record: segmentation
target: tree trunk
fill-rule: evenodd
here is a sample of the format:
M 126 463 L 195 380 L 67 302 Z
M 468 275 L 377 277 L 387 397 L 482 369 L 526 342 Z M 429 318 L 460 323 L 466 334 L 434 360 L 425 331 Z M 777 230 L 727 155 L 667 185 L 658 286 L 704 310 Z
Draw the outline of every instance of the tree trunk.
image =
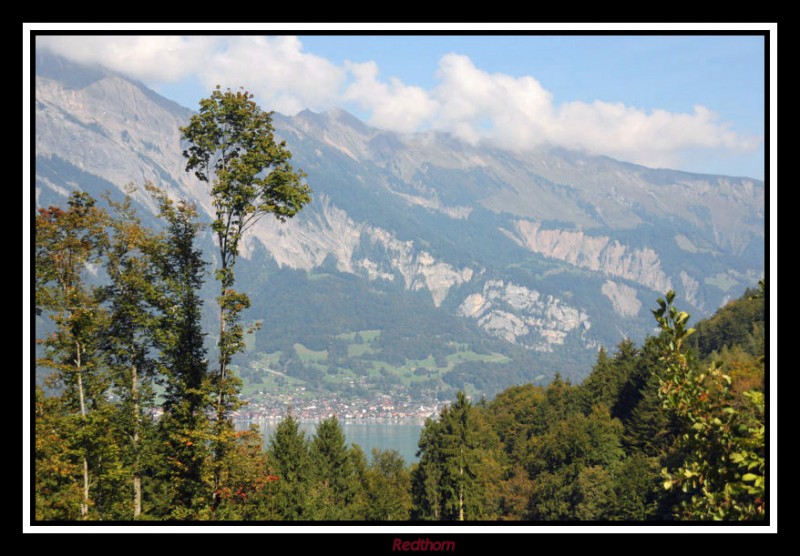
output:
M 134 496 L 134 519 L 137 519 L 141 514 L 141 477 L 139 473 L 135 473 L 133 478 Z
M 464 470 L 463 465 L 459 467 L 460 478 L 459 487 L 459 521 L 464 521 L 464 509 L 463 496 L 464 478 L 463 480 Z M 463 445 L 460 448 L 460 456 L 463 462 Z
M 86 412 L 82 379 L 81 348 L 80 342 L 76 340 L 76 357 L 75 362 L 81 415 L 84 425 L 86 420 Z M 88 460 L 84 452 L 82 459 L 83 475 L 83 500 L 80 506 L 81 519 L 88 520 L 89 500 L 89 475 Z
M 463 491 L 463 467 L 459 469 L 462 477 L 461 482 L 459 486 L 459 521 L 464 521 L 464 514 Z
M 141 480 L 141 475 L 139 467 L 139 453 L 140 423 L 141 419 L 140 414 L 139 386 L 138 371 L 135 363 L 132 367 L 131 388 L 133 407 L 133 446 L 135 457 L 133 469 L 133 516 L 135 520 L 141 515 L 141 503 L 142 499 Z
M 220 336 L 219 343 L 219 356 L 218 389 L 216 409 L 216 421 L 215 426 L 217 437 L 215 441 L 214 459 L 215 463 L 213 477 L 212 511 L 216 510 L 220 502 L 219 491 L 221 487 L 221 465 L 224 449 L 223 432 L 223 423 L 225 419 L 223 401 L 224 384 L 226 375 L 227 357 L 224 337 L 225 333 L 225 309 L 221 304 L 219 315 Z M 221 248 L 221 266 L 224 273 L 227 269 L 225 252 Z M 225 297 L 226 285 L 224 280 L 221 286 L 221 297 Z M 220 246 L 224 238 L 220 237 Z

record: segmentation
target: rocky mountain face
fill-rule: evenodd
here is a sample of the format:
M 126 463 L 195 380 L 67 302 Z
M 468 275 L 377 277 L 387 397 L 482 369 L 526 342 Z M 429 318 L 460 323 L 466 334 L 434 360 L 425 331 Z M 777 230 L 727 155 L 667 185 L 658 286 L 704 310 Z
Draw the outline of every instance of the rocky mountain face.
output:
M 314 191 L 314 203 L 286 225 L 265 217 L 245 241 L 243 287 L 254 299 L 254 307 L 270 307 L 270 280 L 291 275 L 323 295 L 328 282 L 319 276 L 350 276 L 360 283 L 339 322 L 314 334 L 335 337 L 374 325 L 360 318 L 389 297 L 407 306 L 419 306 L 417 318 L 444 319 L 448 341 L 485 338 L 488 351 L 515 353 L 553 353 L 583 361 L 602 344 L 611 346 L 625 336 L 637 339 L 654 329 L 647 308 L 668 289 L 675 288 L 682 303 L 699 318 L 756 282 L 764 270 L 764 184 L 758 180 L 650 169 L 601 157 L 549 148 L 519 153 L 469 146 L 437 132 L 406 135 L 374 129 L 342 110 L 317 114 L 307 111 L 290 118 L 275 114 L 274 122 Z M 80 188 L 96 194 L 150 181 L 174 195 L 190 198 L 210 215 L 207 188 L 184 170 L 179 128 L 192 113 L 123 76 L 100 68 L 82 67 L 42 52 L 36 57 L 36 204 L 62 204 L 71 189 Z M 151 211 L 153 202 L 139 189 L 133 197 Z M 297 321 L 312 318 L 301 305 L 297 309 Z M 306 346 L 321 338 L 296 338 Z
M 652 248 L 632 249 L 605 235 L 589 236 L 582 232 L 556 229 L 550 230 L 543 230 L 540 222 L 520 220 L 514 223 L 516 234 L 509 234 L 510 238 L 532 252 L 564 261 L 574 266 L 629 280 L 656 291 L 666 291 L 672 288 L 672 284 L 662 269 L 657 253 Z
M 587 314 L 550 295 L 544 296 L 537 291 L 512 283 L 505 283 L 501 280 L 490 280 L 484 283 L 482 292 L 469 295 L 459 307 L 458 311 L 460 315 L 477 319 L 479 326 L 489 333 L 512 343 L 518 343 L 530 349 L 541 351 L 553 351 L 554 346 L 563 345 L 567 334 L 572 331 L 578 332 L 583 340 L 587 339 L 586 333 L 592 328 Z

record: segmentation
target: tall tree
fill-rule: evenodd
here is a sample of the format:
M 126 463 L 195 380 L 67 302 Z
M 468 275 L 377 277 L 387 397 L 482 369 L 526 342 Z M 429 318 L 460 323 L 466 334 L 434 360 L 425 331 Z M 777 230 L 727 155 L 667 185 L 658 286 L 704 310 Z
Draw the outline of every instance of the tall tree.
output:
M 417 456 L 421 459 L 412 472 L 412 520 L 442 520 L 442 501 L 441 482 L 444 464 L 444 455 L 442 451 L 442 425 L 440 420 L 428 417 L 421 431 L 418 446 Z
M 88 520 L 91 501 L 91 470 L 90 459 L 93 447 L 93 426 L 99 424 L 91 413 L 93 408 L 105 404 L 107 380 L 98 368 L 97 338 L 102 327 L 103 313 L 96 296 L 85 280 L 86 268 L 99 262 L 106 243 L 105 225 L 108 217 L 88 194 L 75 192 L 70 197 L 66 211 L 57 207 L 41 208 L 36 219 L 35 259 L 36 265 L 36 290 L 35 295 L 37 312 L 46 312 L 56 327 L 56 332 L 42 341 L 46 355 L 36 363 L 55 371 L 52 379 L 63 387 L 62 394 L 66 411 L 79 415 L 72 447 L 80 457 L 82 493 L 80 517 Z
M 472 420 L 471 405 L 463 391 L 458 391 L 455 402 L 442 413 L 442 422 L 444 426 L 443 437 L 443 451 L 446 458 L 444 485 L 446 494 L 445 499 L 446 518 L 464 521 L 466 516 L 466 509 L 469 502 L 473 502 L 473 490 L 476 485 L 477 441 Z
M 161 239 L 143 225 L 133 209 L 130 195 L 121 203 L 106 199 L 114 212 L 110 221 L 109 241 L 104 261 L 109 283 L 103 290 L 103 298 L 108 304 L 109 322 L 102 334 L 104 353 L 109 365 L 113 391 L 119 400 L 118 425 L 122 434 L 126 467 L 129 471 L 132 485 L 132 501 L 131 514 L 135 520 L 142 515 L 142 486 L 144 443 L 145 430 L 153 426 L 149 410 L 154 405 L 152 384 L 156 370 L 155 348 L 160 318 L 159 310 L 162 294 L 156 261 L 157 252 L 161 247 Z
M 294 216 L 311 200 L 309 187 L 302 182 L 302 173 L 294 170 L 290 163 L 291 155 L 284 141 L 276 142 L 270 113 L 262 111 L 248 91 L 222 91 L 218 85 L 209 98 L 201 100 L 199 111 L 181 131 L 189 146 L 183 153 L 187 160 L 186 171 L 193 171 L 199 180 L 209 183 L 215 215 L 212 226 L 218 242 L 219 258 L 216 277 L 220 284 L 219 307 L 219 361 L 213 384 L 216 393 L 215 410 L 215 458 L 214 487 L 217 492 L 220 487 L 222 461 L 233 440 L 233 429 L 229 416 L 238 403 L 239 381 L 228 372 L 232 356 L 243 349 L 244 345 L 240 313 L 250 305 L 248 295 L 234 291 L 235 280 L 234 271 L 242 235 L 264 215 L 271 214 L 282 221 Z M 215 493 L 215 506 L 219 496 Z
M 211 433 L 207 413 L 213 408 L 207 369 L 206 351 L 201 323 L 202 300 L 199 292 L 204 282 L 205 263 L 195 241 L 202 227 L 196 220 L 197 214 L 194 206 L 184 201 L 174 202 L 154 187 L 147 188 L 158 200 L 162 219 L 166 222 L 165 237 L 156 260 L 160 281 L 163 286 L 158 343 L 161 354 L 161 370 L 164 376 L 163 414 L 159 422 L 159 433 L 163 441 L 163 472 L 167 486 L 167 516 L 172 519 L 197 519 L 198 513 L 211 501 L 204 476 L 209 455 L 208 439 Z
M 476 411 L 460 390 L 453 405 L 443 408 L 438 421 L 428 420 L 420 438 L 420 462 L 413 475 L 414 519 L 457 520 L 477 519 L 483 516 L 486 486 L 481 454 L 487 447 L 478 431 Z

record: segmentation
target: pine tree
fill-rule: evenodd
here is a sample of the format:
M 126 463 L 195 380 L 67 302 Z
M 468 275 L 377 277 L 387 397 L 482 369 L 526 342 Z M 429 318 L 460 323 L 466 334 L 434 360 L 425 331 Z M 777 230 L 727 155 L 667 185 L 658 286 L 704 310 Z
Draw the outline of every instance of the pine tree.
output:
M 351 520 L 362 521 L 366 520 L 369 508 L 368 491 L 370 487 L 368 466 L 366 456 L 362 448 L 357 444 L 354 443 L 349 446 L 348 455 L 350 462 L 351 474 L 350 483 L 352 491 L 351 497 L 348 506 L 347 519 Z
M 475 411 L 463 392 L 459 391 L 453 404 L 443 409 L 438 421 L 428 420 L 420 438 L 420 462 L 413 474 L 414 519 L 457 520 L 477 519 L 483 516 L 486 491 L 480 452 L 487 447 L 482 446 L 477 427 Z
M 599 351 L 597 362 L 587 379 L 582 383 L 581 388 L 586 391 L 588 398 L 588 405 L 587 409 L 594 405 L 602 404 L 610 408 L 614 407 L 625 384 L 635 372 L 638 355 L 638 351 L 634 343 L 628 339 L 624 339 L 617 347 L 617 352 L 610 359 L 603 348 Z
M 664 456 L 674 440 L 677 430 L 677 425 L 674 413 L 664 408 L 659 394 L 660 380 L 658 374 L 651 374 L 641 391 L 641 397 L 625 427 L 624 442 L 630 450 L 649 457 Z
M 183 201 L 175 203 L 158 190 L 150 186 L 149 191 L 158 199 L 161 217 L 166 221 L 165 237 L 157 261 L 160 281 L 163 285 L 158 343 L 161 354 L 161 370 L 164 376 L 163 414 L 159 421 L 159 435 L 162 439 L 162 465 L 160 470 L 167 486 L 167 508 L 164 512 L 169 519 L 197 519 L 199 514 L 211 501 L 210 487 L 206 480 L 211 434 L 208 412 L 212 409 L 211 391 L 207 370 L 206 352 L 201 324 L 202 301 L 199 292 L 204 280 L 205 263 L 195 242 L 201 227 L 196 220 L 197 214 L 194 206 Z
M 440 520 L 442 516 L 442 501 L 441 482 L 444 464 L 444 456 L 441 448 L 442 440 L 442 426 L 439 420 L 428 417 L 420 434 L 417 455 L 420 459 L 418 464 L 412 472 L 412 520 Z
M 270 441 L 269 448 L 270 464 L 279 480 L 276 484 L 276 489 L 274 503 L 279 514 L 284 520 L 298 520 L 306 517 L 308 486 L 310 479 L 311 470 L 309 448 L 304 432 L 299 429 L 299 424 L 291 415 L 287 415 L 278 425 Z
M 463 391 L 459 391 L 453 404 L 442 413 L 443 435 L 443 443 L 442 450 L 445 457 L 445 470 L 443 478 L 443 484 L 445 491 L 445 519 L 464 521 L 467 517 L 474 518 L 482 495 L 477 477 L 478 455 L 478 446 L 472 414 L 472 407 Z
M 356 492 L 356 488 L 350 452 L 347 447 L 344 433 L 336 417 L 331 417 L 320 422 L 310 446 L 310 459 L 312 466 L 312 477 L 317 489 L 314 497 L 316 502 L 315 507 L 316 519 L 350 519 L 350 505 L 353 501 Z

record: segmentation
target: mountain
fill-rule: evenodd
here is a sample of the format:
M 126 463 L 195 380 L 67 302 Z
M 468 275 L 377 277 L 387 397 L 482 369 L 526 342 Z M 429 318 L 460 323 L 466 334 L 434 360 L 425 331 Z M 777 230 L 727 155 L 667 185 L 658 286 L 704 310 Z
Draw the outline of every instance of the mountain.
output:
M 425 396 L 458 388 L 489 394 L 517 381 L 546 380 L 556 372 L 578 380 L 587 373 L 599 345 L 612 346 L 625 336 L 637 341 L 654 329 L 649 309 L 656 298 L 672 287 L 695 318 L 709 314 L 764 275 L 764 182 L 747 178 L 704 175 L 641 166 L 552 147 L 515 152 L 465 144 L 441 133 L 402 134 L 374 129 L 343 110 L 317 114 L 307 110 L 291 117 L 274 114 L 274 123 L 314 191 L 314 202 L 287 225 L 265 217 L 246 240 L 239 280 L 254 302 L 248 318 L 264 323 L 239 365 L 250 392 L 290 387 L 362 393 L 379 390 Z M 62 203 L 71 189 L 120 194 L 128 183 L 154 182 L 173 195 L 191 198 L 208 214 L 210 205 L 206 188 L 185 171 L 179 130 L 192 112 L 156 94 L 142 84 L 102 68 L 81 66 L 40 51 L 36 57 L 36 201 L 39 206 Z M 155 207 L 143 192 L 133 194 L 145 212 Z M 207 237 L 209 261 L 214 252 Z

